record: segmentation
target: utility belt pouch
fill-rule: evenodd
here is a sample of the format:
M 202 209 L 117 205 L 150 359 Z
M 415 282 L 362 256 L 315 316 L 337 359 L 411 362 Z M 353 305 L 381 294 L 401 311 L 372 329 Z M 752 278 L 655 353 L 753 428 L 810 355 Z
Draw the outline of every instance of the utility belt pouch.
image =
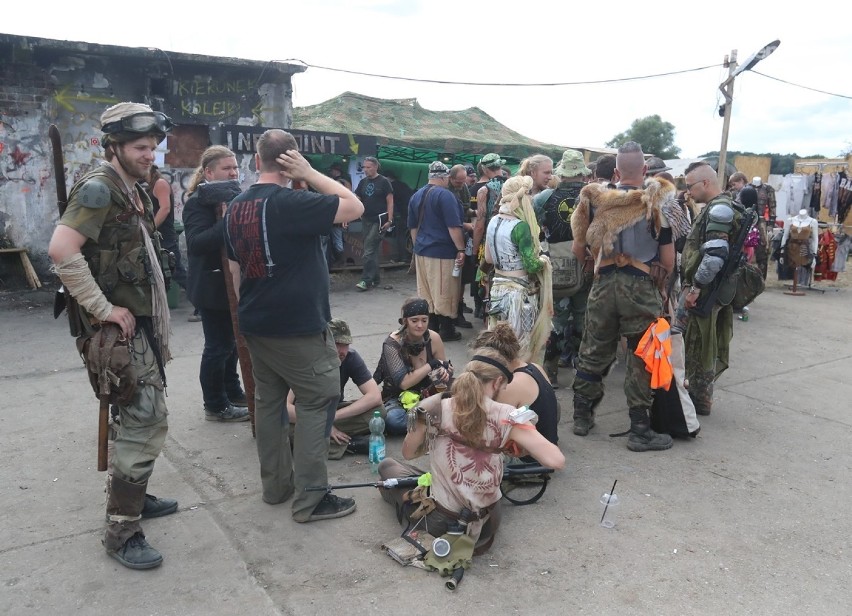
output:
M 77 338 L 77 347 L 87 369 L 88 375 L 96 397 L 108 396 L 111 404 L 127 405 L 133 399 L 137 386 L 136 372 L 131 363 L 131 354 L 128 340 L 124 338 L 118 325 L 111 323 L 103 323 L 93 333 L 83 335 Z

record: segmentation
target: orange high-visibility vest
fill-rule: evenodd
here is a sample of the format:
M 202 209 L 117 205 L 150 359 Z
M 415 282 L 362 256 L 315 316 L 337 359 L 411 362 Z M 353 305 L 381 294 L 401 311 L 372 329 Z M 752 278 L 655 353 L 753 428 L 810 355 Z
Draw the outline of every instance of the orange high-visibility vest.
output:
M 661 317 L 650 325 L 639 342 L 634 354 L 644 360 L 647 371 L 651 373 L 651 388 L 669 390 L 673 376 L 673 370 L 671 360 L 671 331 L 668 321 Z

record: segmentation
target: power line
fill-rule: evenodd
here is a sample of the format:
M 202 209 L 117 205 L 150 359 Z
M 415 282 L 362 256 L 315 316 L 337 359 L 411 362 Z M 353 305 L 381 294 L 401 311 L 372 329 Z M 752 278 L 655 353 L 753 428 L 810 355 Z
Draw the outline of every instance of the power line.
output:
M 755 73 L 769 79 L 774 80 L 789 85 L 803 89 L 836 97 L 848 99 L 852 99 L 852 96 L 845 95 L 826 91 L 802 85 L 794 83 L 753 70 L 749 72 Z
M 722 66 L 717 64 L 694 68 L 668 72 L 632 77 L 572 82 L 526 83 L 469 82 L 424 79 L 392 75 L 386 75 L 315 65 L 296 59 L 289 59 L 281 62 L 298 62 L 310 68 L 354 75 L 413 82 L 452 85 L 498 87 L 544 87 L 590 85 L 634 81 L 701 71 Z

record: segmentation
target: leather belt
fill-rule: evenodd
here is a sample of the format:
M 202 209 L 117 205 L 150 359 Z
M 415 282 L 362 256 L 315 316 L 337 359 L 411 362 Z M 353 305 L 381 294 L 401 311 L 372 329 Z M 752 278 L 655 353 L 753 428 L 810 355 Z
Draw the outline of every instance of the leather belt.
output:
M 598 269 L 611 265 L 615 265 L 617 268 L 621 268 L 629 266 L 639 270 L 646 274 L 650 274 L 650 266 L 642 262 L 635 259 L 629 255 L 624 253 L 620 253 L 609 259 L 602 259 L 598 265 Z
M 437 500 L 433 498 L 435 505 L 435 509 L 444 515 L 452 519 L 457 521 L 461 520 L 459 512 L 452 511 L 442 506 Z M 494 506 L 493 504 L 475 513 L 471 513 L 468 517 L 467 522 L 480 521 L 489 515 Z

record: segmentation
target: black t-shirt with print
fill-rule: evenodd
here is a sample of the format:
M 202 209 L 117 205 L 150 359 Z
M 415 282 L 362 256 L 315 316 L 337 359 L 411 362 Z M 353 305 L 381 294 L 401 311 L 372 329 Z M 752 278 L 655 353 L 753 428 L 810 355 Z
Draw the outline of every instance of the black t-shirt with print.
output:
M 255 184 L 232 201 L 226 213 L 226 242 L 229 258 L 239 263 L 241 274 L 239 317 L 241 331 L 246 334 L 268 337 L 286 337 L 312 334 L 324 331 L 330 318 L 328 268 L 322 251 L 321 236 L 330 234 L 339 204 L 339 197 L 280 187 L 275 184 Z
M 356 197 L 357 195 L 364 205 L 363 219 L 371 218 L 372 222 L 376 222 L 376 217 L 380 214 L 387 212 L 387 196 L 393 194 L 393 188 L 390 181 L 385 177 L 379 174 L 373 179 L 365 177 L 360 181 L 355 191 Z

